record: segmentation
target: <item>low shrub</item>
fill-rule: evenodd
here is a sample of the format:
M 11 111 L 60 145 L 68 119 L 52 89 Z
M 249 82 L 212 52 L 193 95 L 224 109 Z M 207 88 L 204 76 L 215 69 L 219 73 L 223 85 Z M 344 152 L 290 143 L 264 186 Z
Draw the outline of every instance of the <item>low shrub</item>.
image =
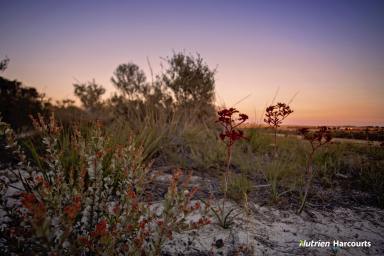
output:
M 210 222 L 205 213 L 208 208 L 192 200 L 197 189 L 188 189 L 188 178 L 180 185 L 181 171 L 175 172 L 163 201 L 154 204 L 150 185 L 153 178 L 149 168 L 151 163 L 144 161 L 143 150 L 131 139 L 123 144 L 114 144 L 97 122 L 84 136 L 79 130 L 74 129 L 73 133 L 63 136 L 63 130 L 52 118 L 46 123 L 41 116 L 33 122 L 41 136 L 46 154 L 38 157 L 41 162 L 40 168 L 32 168 L 25 156 L 18 146 L 9 128 L 2 126 L 2 136 L 6 136 L 14 153 L 18 153 L 20 162 L 15 173 L 23 186 L 22 191 L 14 196 L 13 206 L 9 206 L 10 200 L 2 194 L 1 202 L 6 213 L 6 228 L 1 237 L 1 254 L 15 253 L 22 255 L 122 255 L 159 255 L 163 243 L 172 237 L 173 233 L 197 228 Z M 188 219 L 191 214 L 198 212 L 202 215 L 197 221 Z M 73 168 L 72 164 L 76 160 L 78 168 Z

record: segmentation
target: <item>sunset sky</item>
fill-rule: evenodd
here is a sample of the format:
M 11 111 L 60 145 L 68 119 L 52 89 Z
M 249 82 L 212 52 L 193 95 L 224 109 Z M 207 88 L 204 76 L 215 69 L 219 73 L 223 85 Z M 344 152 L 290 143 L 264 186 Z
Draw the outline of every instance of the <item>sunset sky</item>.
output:
M 245 97 L 236 107 L 258 121 L 265 106 L 270 103 L 277 91 L 276 101 L 288 102 L 294 97 L 291 105 L 295 112 L 287 120 L 287 124 L 314 125 L 320 124 L 333 125 L 384 125 L 384 1 L 303 1 L 212 1 L 199 1 L 0 1 L 0 60 L 6 56 L 11 59 L 8 69 L 1 75 L 11 79 L 18 79 L 27 85 L 35 87 L 54 99 L 74 98 L 72 83 L 94 79 L 107 88 L 107 97 L 115 90 L 111 84 L 110 77 L 119 63 L 134 62 L 148 72 L 147 57 L 156 72 L 160 71 L 161 57 L 171 56 L 172 51 L 184 50 L 188 53 L 200 53 L 210 67 L 217 67 L 216 84 L 217 104 L 231 106 Z

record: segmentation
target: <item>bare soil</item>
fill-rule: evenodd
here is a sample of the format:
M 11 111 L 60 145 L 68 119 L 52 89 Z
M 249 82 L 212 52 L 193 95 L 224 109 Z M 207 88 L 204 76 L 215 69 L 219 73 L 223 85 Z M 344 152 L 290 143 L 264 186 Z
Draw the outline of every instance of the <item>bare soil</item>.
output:
M 357 201 L 370 197 L 356 191 L 347 198 L 345 194 L 335 196 L 339 191 L 324 190 L 320 192 L 326 194 L 326 198 L 333 198 L 327 202 L 322 202 L 316 197 L 311 201 L 305 211 L 299 215 L 295 212 L 297 204 L 296 200 L 283 200 L 275 204 L 268 203 L 268 196 L 267 187 L 262 187 L 252 193 L 247 206 L 249 211 L 245 211 L 243 203 L 230 201 L 226 205 L 227 209 L 235 208 L 240 215 L 236 218 L 233 225 L 228 229 L 224 229 L 217 224 L 214 216 L 211 216 L 213 223 L 204 227 L 200 230 L 183 233 L 174 235 L 174 239 L 168 242 L 164 248 L 163 255 L 357 255 L 384 255 L 384 210 L 369 206 L 365 203 Z M 191 186 L 196 186 L 200 188 L 200 196 L 204 196 L 209 193 L 213 193 L 217 203 L 220 203 L 220 193 L 218 189 L 219 181 L 213 177 L 196 175 L 191 177 Z M 370 247 L 351 247 L 347 248 L 333 247 L 333 240 L 348 242 L 368 241 L 372 243 Z M 331 247 L 299 247 L 299 240 L 316 241 L 330 241 Z M 169 173 L 158 175 L 156 190 L 166 185 L 171 177 Z M 338 205 L 337 200 L 341 200 Z

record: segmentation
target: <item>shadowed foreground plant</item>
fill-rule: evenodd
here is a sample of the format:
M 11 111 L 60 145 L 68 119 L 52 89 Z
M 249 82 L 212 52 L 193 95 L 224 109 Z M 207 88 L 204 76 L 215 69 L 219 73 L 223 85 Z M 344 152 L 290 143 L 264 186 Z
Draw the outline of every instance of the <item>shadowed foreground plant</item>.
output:
M 284 103 L 277 103 L 276 105 L 272 105 L 266 108 L 266 110 L 264 122 L 274 129 L 274 141 L 275 157 L 277 154 L 277 130 L 280 126 L 285 118 L 289 116 L 294 111 L 292 110 L 291 110 L 290 106 Z
M 311 185 L 314 176 L 313 163 L 313 159 L 316 151 L 322 146 L 326 144 L 331 141 L 332 137 L 330 131 L 328 127 L 323 126 L 319 128 L 315 132 L 310 132 L 308 128 L 303 128 L 299 129 L 299 134 L 301 134 L 305 140 L 309 141 L 311 146 L 311 150 L 307 158 L 306 169 L 306 175 L 304 195 L 302 199 L 301 205 L 298 211 L 299 215 L 304 208 L 307 198 Z
M 220 224 L 224 228 L 228 228 L 232 222 L 230 214 L 231 215 L 235 209 L 230 209 L 228 213 L 225 212 L 225 203 L 227 198 L 228 188 L 228 180 L 230 172 L 230 165 L 232 156 L 232 152 L 233 146 L 235 142 L 241 139 L 246 139 L 244 136 L 243 131 L 238 129 L 239 126 L 245 122 L 248 118 L 247 114 L 242 114 L 234 108 L 230 108 L 228 109 L 224 109 L 218 112 L 219 119 L 217 120 L 223 128 L 223 131 L 219 135 L 220 139 L 225 143 L 226 147 L 226 170 L 224 174 L 224 194 L 222 206 L 217 210 L 213 210 Z M 236 115 L 237 113 L 237 119 Z
M 149 185 L 153 177 L 149 171 L 149 164 L 143 162 L 142 148 L 137 146 L 131 139 L 124 145 L 115 145 L 110 143 L 110 138 L 104 134 L 102 127 L 98 124 L 84 136 L 80 131 L 75 130 L 68 139 L 67 143 L 62 143 L 63 129 L 58 126 L 52 117 L 47 124 L 41 117 L 33 121 L 36 128 L 41 134 L 46 153 L 40 156 L 43 163 L 39 170 L 31 170 L 29 161 L 21 157 L 18 168 L 30 171 L 19 173 L 19 178 L 25 189 L 16 197 L 17 201 L 12 209 L 7 209 L 6 216 L 8 220 L 6 232 L 2 237 L 0 252 L 6 254 L 15 253 L 22 255 L 160 255 L 163 243 L 172 238 L 174 232 L 198 228 L 210 222 L 205 214 L 207 207 L 191 201 L 197 189 L 188 190 L 188 179 L 179 187 L 181 172 L 177 171 L 173 176 L 164 200 L 159 203 L 153 203 Z M 71 154 L 76 154 L 79 168 L 76 172 L 69 172 L 63 165 L 64 156 L 68 151 L 68 147 L 72 149 Z M 201 211 L 201 217 L 196 221 L 188 221 L 188 216 Z M 9 199 L 2 195 L 1 202 Z

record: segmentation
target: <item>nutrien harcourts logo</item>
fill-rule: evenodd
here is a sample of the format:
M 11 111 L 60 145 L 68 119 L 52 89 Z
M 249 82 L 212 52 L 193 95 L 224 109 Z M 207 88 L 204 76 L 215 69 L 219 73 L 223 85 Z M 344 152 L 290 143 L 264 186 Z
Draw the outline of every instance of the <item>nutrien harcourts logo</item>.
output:
M 336 247 L 340 248 L 345 247 L 371 247 L 371 245 L 372 245 L 370 241 L 338 241 L 340 240 L 327 241 L 317 240 L 319 241 L 309 240 L 311 241 L 303 240 L 299 240 L 299 247 L 331 247 L 331 245 L 334 249 Z

